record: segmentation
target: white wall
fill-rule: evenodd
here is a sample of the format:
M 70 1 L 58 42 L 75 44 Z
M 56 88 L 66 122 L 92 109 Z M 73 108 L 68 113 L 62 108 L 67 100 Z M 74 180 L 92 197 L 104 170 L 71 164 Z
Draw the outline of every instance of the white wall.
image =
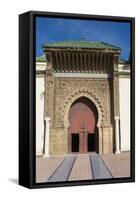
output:
M 121 139 L 121 151 L 126 151 L 130 150 L 130 78 L 128 77 L 120 77 L 119 79 L 119 83 L 120 99 L 120 123 Z
M 43 143 L 44 127 L 44 76 L 37 75 L 36 80 L 36 154 L 38 155 L 42 155 Z

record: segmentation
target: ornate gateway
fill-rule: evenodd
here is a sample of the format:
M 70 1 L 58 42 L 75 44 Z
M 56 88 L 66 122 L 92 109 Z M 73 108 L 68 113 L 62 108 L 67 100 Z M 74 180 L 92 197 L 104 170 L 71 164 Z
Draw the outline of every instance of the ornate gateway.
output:
M 119 88 L 118 65 L 118 61 L 121 49 L 115 46 L 100 42 L 78 41 L 65 41 L 63 42 L 51 43 L 43 46 L 44 54 L 45 52 L 47 66 L 46 67 L 45 94 L 45 122 L 46 126 L 45 128 L 47 141 L 45 145 L 45 154 L 64 154 L 76 152 L 81 153 L 85 153 L 95 151 L 101 154 L 106 153 L 119 152 L 119 117 L 120 113 L 119 108 Z

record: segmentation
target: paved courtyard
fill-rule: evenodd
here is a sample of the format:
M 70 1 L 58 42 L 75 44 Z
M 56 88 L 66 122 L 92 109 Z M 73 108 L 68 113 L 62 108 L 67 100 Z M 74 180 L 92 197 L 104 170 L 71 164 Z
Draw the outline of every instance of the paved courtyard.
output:
M 87 154 L 72 154 L 65 156 L 61 156 L 41 157 L 37 157 L 36 160 L 36 182 L 52 182 L 65 181 L 80 180 L 101 179 L 105 179 L 123 177 L 129 177 L 130 175 L 130 153 L 128 152 L 126 153 L 102 155 L 100 155 L 95 153 Z

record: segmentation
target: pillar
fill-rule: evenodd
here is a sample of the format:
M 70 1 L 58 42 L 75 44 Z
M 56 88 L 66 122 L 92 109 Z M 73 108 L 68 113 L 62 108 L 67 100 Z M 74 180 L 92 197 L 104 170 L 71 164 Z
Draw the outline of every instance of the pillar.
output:
M 84 136 L 82 132 L 80 133 L 79 134 L 79 153 L 83 153 L 84 145 L 84 139 L 83 141 L 84 137 Z
M 120 138 L 119 120 L 120 113 L 119 98 L 119 77 L 118 66 L 119 54 L 114 54 L 113 70 L 113 77 L 112 81 L 113 87 L 113 101 L 114 105 L 113 106 L 114 119 L 115 121 L 114 126 L 115 132 L 114 130 L 115 138 L 114 136 L 115 140 L 115 153 L 120 153 L 120 149 L 119 144 L 120 146 L 119 142 Z
M 98 128 L 99 136 L 99 142 L 98 140 L 99 144 L 99 149 L 98 150 L 99 154 L 103 154 L 103 132 L 101 127 L 96 127 Z
M 120 148 L 119 145 L 120 147 L 120 142 L 119 129 L 119 116 L 115 116 L 115 152 L 116 154 L 120 153 Z
M 48 53 L 46 54 L 47 62 L 46 72 L 45 87 L 45 105 L 44 116 L 47 117 L 47 116 L 50 117 L 51 121 L 51 126 L 53 126 L 53 101 L 54 97 L 53 99 L 54 93 L 54 80 L 53 71 L 52 58 L 50 52 L 48 55 Z
M 44 145 L 44 156 L 47 156 L 45 157 L 49 156 L 49 140 L 50 126 L 50 117 L 45 117 L 45 127 L 46 125 L 45 129 L 45 133 L 44 133 L 45 135 L 44 140 L 45 138 Z

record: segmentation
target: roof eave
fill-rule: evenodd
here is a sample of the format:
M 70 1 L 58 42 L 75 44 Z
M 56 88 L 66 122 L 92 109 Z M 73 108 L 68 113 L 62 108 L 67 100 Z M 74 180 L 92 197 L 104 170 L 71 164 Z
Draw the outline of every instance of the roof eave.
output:
M 119 54 L 120 55 L 121 54 L 121 50 L 107 49 L 76 49 L 68 48 L 62 49 L 64 48 L 57 48 L 53 49 L 49 48 L 51 49 L 43 49 L 43 51 L 45 54 L 49 52 L 49 53 L 52 52 L 50 53 L 55 52 L 59 52 L 57 51 L 64 52 L 68 52 L 66 51 L 71 52 L 77 52 L 75 53 L 80 52 L 90 52 L 95 53 L 93 52 L 97 53 L 95 52 L 99 53 L 97 52 L 102 53 L 106 53 Z
M 83 51 L 87 50 L 91 51 L 89 50 L 94 51 L 100 51 L 98 50 L 103 51 L 108 51 L 121 52 L 121 49 L 117 48 L 119 49 L 115 48 L 117 49 L 113 48 L 88 48 L 74 47 L 43 47 L 43 51 L 46 52 L 44 51 L 48 51 L 63 50 L 70 50 L 79 51 L 77 50 Z

